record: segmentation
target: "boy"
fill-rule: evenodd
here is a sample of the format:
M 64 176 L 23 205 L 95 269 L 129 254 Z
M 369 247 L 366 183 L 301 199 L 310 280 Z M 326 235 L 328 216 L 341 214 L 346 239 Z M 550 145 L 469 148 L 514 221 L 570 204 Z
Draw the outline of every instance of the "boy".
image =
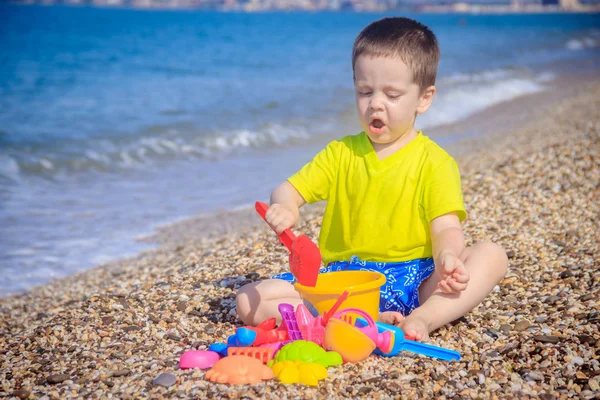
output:
M 388 282 L 382 288 L 379 320 L 401 326 L 406 336 L 426 341 L 430 332 L 464 315 L 481 302 L 506 273 L 507 255 L 498 245 L 484 242 L 465 249 L 461 221 L 466 219 L 457 164 L 446 152 L 413 127 L 416 116 L 427 111 L 434 97 L 439 51 L 436 37 L 426 26 L 406 18 L 384 18 L 367 26 L 355 40 L 352 58 L 357 109 L 364 132 L 332 142 L 299 171 L 273 191 L 266 220 L 278 232 L 294 226 L 299 220 L 299 208 L 306 203 L 328 200 L 318 240 L 326 270 L 368 269 L 384 273 Z M 291 284 L 290 273 L 241 287 L 237 297 L 237 313 L 245 324 L 255 325 L 268 318 L 278 316 L 277 305 L 281 303 L 300 304 L 302 300 Z

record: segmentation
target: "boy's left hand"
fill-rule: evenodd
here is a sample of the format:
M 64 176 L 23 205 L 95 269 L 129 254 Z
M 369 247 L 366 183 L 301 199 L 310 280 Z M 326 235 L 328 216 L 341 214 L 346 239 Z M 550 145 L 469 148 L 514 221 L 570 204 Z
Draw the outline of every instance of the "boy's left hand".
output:
M 465 290 L 470 279 L 470 277 L 462 261 L 452 253 L 446 253 L 440 256 L 441 261 L 440 270 L 442 277 L 438 285 L 439 289 L 443 292 L 448 294 L 457 293 Z

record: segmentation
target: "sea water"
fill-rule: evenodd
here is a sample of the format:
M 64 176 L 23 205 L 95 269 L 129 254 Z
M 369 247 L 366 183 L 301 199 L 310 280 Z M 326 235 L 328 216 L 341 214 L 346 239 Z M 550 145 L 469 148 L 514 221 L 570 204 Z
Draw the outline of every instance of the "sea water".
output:
M 351 65 L 351 46 L 356 35 L 366 24 L 385 15 L 352 13 L 268 13 L 260 14 L 25 6 L 0 4 L 0 237 L 0 295 L 17 291 L 118 258 L 134 254 L 145 248 L 135 238 L 151 232 L 153 227 L 195 215 L 243 207 L 267 198 L 274 187 L 310 159 L 328 141 L 361 130 L 355 115 Z M 516 97 L 545 90 L 548 84 L 561 76 L 552 66 L 564 64 L 565 60 L 590 59 L 598 65 L 600 36 L 597 16 L 580 14 L 506 15 L 407 14 L 430 26 L 439 38 L 442 56 L 437 80 L 438 93 L 432 109 L 417 121 L 420 129 L 456 122 L 488 107 Z

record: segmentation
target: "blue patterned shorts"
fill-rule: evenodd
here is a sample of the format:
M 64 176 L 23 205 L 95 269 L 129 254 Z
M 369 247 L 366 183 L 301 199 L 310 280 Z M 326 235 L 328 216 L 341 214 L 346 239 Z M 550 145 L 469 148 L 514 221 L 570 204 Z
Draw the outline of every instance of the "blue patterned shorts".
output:
M 350 261 L 337 261 L 329 263 L 326 267 L 320 269 L 319 273 L 353 270 L 365 270 L 379 272 L 385 275 L 386 279 L 386 284 L 381 288 L 380 307 L 380 312 L 391 311 L 399 312 L 405 316 L 409 314 L 416 308 L 420 306 L 418 289 L 422 282 L 426 280 L 434 271 L 435 267 L 433 258 L 426 258 L 413 260 L 402 262 L 376 262 L 362 261 L 356 256 L 352 256 Z M 285 280 L 289 282 L 295 282 L 294 278 L 290 272 L 275 275 L 271 278 Z

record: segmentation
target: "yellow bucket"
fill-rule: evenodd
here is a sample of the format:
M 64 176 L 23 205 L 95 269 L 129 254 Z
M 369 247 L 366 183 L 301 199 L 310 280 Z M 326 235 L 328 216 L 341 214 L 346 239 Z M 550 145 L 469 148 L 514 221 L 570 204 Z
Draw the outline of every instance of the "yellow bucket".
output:
M 386 283 L 386 279 L 384 275 L 378 272 L 370 271 L 339 271 L 319 274 L 315 287 L 308 287 L 295 282 L 295 287 L 304 299 L 312 304 L 321 315 L 328 311 L 334 304 L 338 298 L 344 291 L 348 291 L 349 295 L 345 301 L 341 305 L 340 310 L 346 308 L 357 308 L 366 312 L 376 321 L 378 320 L 380 297 L 380 287 Z

